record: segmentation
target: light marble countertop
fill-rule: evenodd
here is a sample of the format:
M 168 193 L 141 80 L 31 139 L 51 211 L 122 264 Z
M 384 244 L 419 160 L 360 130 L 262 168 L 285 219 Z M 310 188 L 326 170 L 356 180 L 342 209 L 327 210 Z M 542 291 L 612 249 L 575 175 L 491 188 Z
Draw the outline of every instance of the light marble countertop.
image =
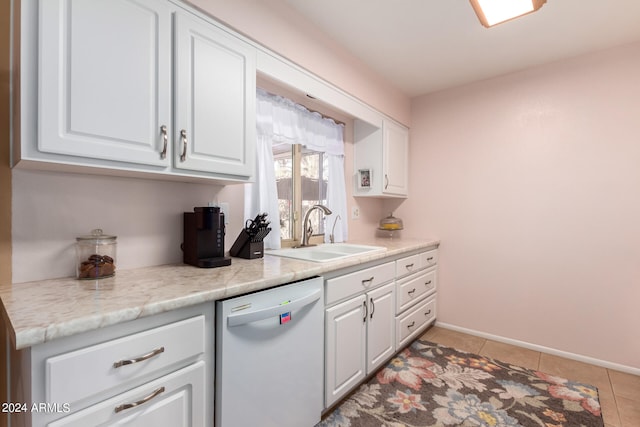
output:
M 268 255 L 268 250 L 264 258 L 249 260 L 233 257 L 231 266 L 208 269 L 199 268 L 184 264 L 166 265 L 125 270 L 118 270 L 115 277 L 89 281 L 66 278 L 11 284 L 0 284 L 0 299 L 2 303 L 2 313 L 8 325 L 10 338 L 17 350 L 60 338 L 204 302 L 217 300 L 267 288 L 346 268 L 363 263 L 439 245 L 439 240 L 433 239 L 414 240 L 404 239 L 376 239 L 357 243 L 387 247 L 386 251 L 351 257 L 326 263 L 318 263 Z

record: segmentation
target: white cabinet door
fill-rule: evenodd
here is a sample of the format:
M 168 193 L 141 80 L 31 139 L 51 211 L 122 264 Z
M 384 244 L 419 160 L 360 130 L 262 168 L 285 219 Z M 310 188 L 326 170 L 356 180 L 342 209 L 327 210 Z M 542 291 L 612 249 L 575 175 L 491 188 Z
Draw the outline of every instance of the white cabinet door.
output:
M 174 139 L 175 143 L 175 168 L 249 177 L 254 173 L 255 141 L 255 49 L 242 41 L 193 15 L 177 12 L 175 38 L 176 51 L 175 64 L 176 78 Z
M 38 150 L 43 152 L 165 167 L 169 165 L 169 160 L 161 155 L 164 142 L 161 131 L 162 126 L 171 127 L 171 33 L 171 10 L 165 2 L 154 0 L 118 0 L 102 1 L 70 0 L 42 0 L 40 4 L 38 104 Z
M 409 132 L 407 128 L 388 119 L 383 119 L 381 128 L 358 120 L 354 121 L 354 167 L 356 174 L 354 196 L 379 197 L 408 197 Z M 362 179 L 362 173 L 368 173 L 370 178 L 366 181 Z
M 49 427 L 84 427 L 89 425 L 112 426 L 137 426 L 144 427 L 148 426 L 167 427 L 205 427 L 205 405 L 213 404 L 205 399 L 205 364 L 201 361 L 161 378 L 56 421 L 48 424 Z
M 395 284 L 393 282 L 367 293 L 367 299 L 369 306 L 368 310 L 367 351 L 367 373 L 371 373 L 379 366 L 394 354 L 395 350 Z
M 325 357 L 325 408 L 334 403 L 365 377 L 366 373 L 366 334 L 367 300 L 363 294 L 325 310 L 325 332 L 326 336 Z
M 385 120 L 383 124 L 383 171 L 384 175 L 383 190 L 384 194 L 404 195 L 408 195 L 408 159 L 409 141 L 407 129 L 389 120 Z

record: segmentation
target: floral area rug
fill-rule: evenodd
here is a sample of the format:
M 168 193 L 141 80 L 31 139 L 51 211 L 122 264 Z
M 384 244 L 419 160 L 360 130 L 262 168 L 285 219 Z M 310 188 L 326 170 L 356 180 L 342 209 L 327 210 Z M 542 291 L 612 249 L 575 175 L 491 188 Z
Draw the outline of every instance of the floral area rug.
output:
M 512 365 L 478 355 L 463 352 L 418 339 L 394 358 L 368 382 L 364 384 L 316 427 L 421 427 L 470 426 L 495 427 L 501 426 L 570 427 L 603 427 L 603 422 L 596 387 Z

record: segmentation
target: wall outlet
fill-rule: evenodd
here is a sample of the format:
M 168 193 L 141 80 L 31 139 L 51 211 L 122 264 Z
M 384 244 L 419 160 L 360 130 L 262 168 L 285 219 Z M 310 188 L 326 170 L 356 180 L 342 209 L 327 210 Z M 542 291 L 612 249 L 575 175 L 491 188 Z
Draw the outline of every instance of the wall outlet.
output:
M 360 214 L 359 207 L 357 206 L 353 206 L 352 209 L 352 214 L 351 216 L 352 220 L 356 220 L 359 219 Z

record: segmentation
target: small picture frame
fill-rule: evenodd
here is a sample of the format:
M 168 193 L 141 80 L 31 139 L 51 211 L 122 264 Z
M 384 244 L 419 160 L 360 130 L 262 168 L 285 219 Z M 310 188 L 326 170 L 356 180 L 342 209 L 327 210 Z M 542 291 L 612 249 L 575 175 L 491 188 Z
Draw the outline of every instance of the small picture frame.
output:
M 367 189 L 371 188 L 371 173 L 370 169 L 360 169 L 358 172 L 358 188 L 363 189 Z

